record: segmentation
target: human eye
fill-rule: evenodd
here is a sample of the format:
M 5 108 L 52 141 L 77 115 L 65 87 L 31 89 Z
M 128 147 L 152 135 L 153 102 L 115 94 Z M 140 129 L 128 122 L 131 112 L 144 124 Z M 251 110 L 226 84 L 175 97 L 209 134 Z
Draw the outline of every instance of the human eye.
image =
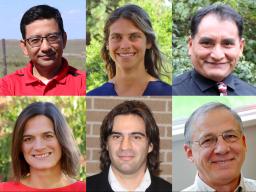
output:
M 210 48 L 210 47 L 214 46 L 214 44 L 213 40 L 212 40 L 208 38 L 204 38 L 200 40 L 199 39 L 199 44 L 206 48 Z
M 206 137 L 202 137 L 199 141 L 200 145 L 204 147 L 209 147 L 216 142 L 216 137 L 214 136 L 208 136 Z
M 32 137 L 24 137 L 23 140 L 24 143 L 30 143 L 32 141 Z
M 110 37 L 111 40 L 114 41 L 119 41 L 121 39 L 121 35 L 117 34 L 112 34 Z
M 50 42 L 55 42 L 59 39 L 59 35 L 57 34 L 51 34 L 47 36 L 47 40 Z
M 41 42 L 41 37 L 30 37 L 32 38 L 28 38 L 27 41 L 30 43 L 28 44 L 35 45 Z
M 232 47 L 235 43 L 232 39 L 228 39 L 226 40 L 225 40 L 222 42 L 223 46 L 228 47 L 226 48 Z
M 121 139 L 121 135 L 119 134 L 112 134 L 111 137 L 112 140 L 120 140 Z
M 142 36 L 138 33 L 133 33 L 130 35 L 130 39 L 133 41 L 141 37 Z
M 141 140 L 142 138 L 142 136 L 137 134 L 133 135 L 132 136 L 133 140 Z
M 234 142 L 238 140 L 239 138 L 239 137 L 238 133 L 234 132 L 226 132 L 228 133 L 224 133 L 223 136 L 224 139 L 229 142 Z
M 54 135 L 52 134 L 45 134 L 45 139 L 50 139 L 54 137 Z

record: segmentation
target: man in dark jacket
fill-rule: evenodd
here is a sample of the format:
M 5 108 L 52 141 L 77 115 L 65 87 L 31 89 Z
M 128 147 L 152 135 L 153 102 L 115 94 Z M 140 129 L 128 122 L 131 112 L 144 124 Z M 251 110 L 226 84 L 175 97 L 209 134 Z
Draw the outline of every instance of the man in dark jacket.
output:
M 161 178 L 156 176 L 159 171 L 159 129 L 150 110 L 144 103 L 137 101 L 126 101 L 116 106 L 106 117 L 105 117 L 101 126 L 101 152 L 100 159 L 102 172 L 96 175 L 87 178 L 87 192 L 94 191 L 130 191 L 163 192 L 172 191 L 172 185 Z

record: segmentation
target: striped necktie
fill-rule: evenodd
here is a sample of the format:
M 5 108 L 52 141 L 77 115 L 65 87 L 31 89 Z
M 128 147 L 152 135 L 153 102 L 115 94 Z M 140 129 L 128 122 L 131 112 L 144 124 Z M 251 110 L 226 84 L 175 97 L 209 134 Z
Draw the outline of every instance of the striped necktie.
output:
M 221 96 L 227 96 L 227 85 L 226 84 L 222 82 L 218 82 L 217 84 L 220 95 Z

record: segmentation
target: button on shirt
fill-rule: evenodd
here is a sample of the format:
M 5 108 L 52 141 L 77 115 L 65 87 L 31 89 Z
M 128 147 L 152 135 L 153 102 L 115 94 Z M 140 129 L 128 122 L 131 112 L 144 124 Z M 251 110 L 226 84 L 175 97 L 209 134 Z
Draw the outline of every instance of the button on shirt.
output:
M 183 190 L 181 191 L 190 191 L 188 192 L 196 191 L 200 192 L 202 191 L 215 192 L 216 190 L 205 183 L 204 183 L 198 175 L 198 173 L 195 178 L 194 184 L 190 186 Z M 245 192 L 256 191 L 256 180 L 249 179 L 242 176 L 240 178 L 240 182 L 236 189 L 235 188 L 235 192 Z
M 111 165 L 109 169 L 108 180 L 110 185 L 113 191 L 118 192 L 124 192 L 129 191 L 121 185 L 115 176 L 112 170 Z M 148 169 L 147 169 L 143 178 L 140 184 L 134 191 L 135 192 L 141 192 L 146 191 L 146 189 L 150 186 L 151 182 L 151 179 L 150 174 Z
M 45 84 L 40 80 L 33 76 L 32 72 L 33 70 L 33 65 L 30 61 L 25 68 L 20 69 L 15 72 L 0 79 L 0 95 L 9 96 L 36 95 L 55 95 L 59 96 L 61 95 L 65 96 L 78 95 L 85 95 L 85 89 L 86 91 L 85 82 L 85 72 L 78 70 L 73 67 L 69 66 L 67 61 L 63 57 L 62 62 L 62 67 L 56 76 L 52 79 L 46 84 Z
M 194 70 L 187 72 L 175 78 L 174 77 L 173 86 L 173 95 L 220 95 L 216 84 L 217 82 L 211 80 L 206 78 L 198 73 Z M 256 87 L 253 86 L 241 80 L 235 76 L 231 74 L 229 76 L 225 78 L 222 82 L 226 84 L 227 86 L 227 94 L 230 95 L 256 95 Z

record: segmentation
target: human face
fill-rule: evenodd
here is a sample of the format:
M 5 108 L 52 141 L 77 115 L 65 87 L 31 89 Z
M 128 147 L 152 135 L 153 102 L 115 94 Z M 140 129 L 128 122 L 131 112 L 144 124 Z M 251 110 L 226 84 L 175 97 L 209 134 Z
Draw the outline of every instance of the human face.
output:
M 115 62 L 117 74 L 121 69 L 121 71 L 126 70 L 124 71 L 135 70 L 145 70 L 144 64 L 144 60 L 146 49 L 149 49 L 151 47 L 151 43 L 148 43 L 145 34 L 130 21 L 131 20 L 120 18 L 113 23 L 109 28 L 109 32 L 108 43 L 107 48 L 112 59 Z
M 64 47 L 65 49 L 66 41 L 66 33 L 62 34 L 64 35 L 60 35 L 59 41 L 57 43 L 53 43 L 51 44 L 44 38 L 42 43 L 41 46 L 37 47 L 31 47 L 26 41 L 22 40 L 20 43 L 20 45 L 25 55 L 30 57 L 30 58 L 34 65 L 38 68 L 45 69 L 45 68 L 50 69 L 57 69 L 55 68 L 61 65 L 61 60 L 63 52 Z M 58 24 L 55 19 L 39 19 L 41 20 L 36 20 L 33 22 L 25 26 L 26 35 L 26 39 L 33 37 L 39 36 L 40 37 L 44 37 L 50 34 L 61 32 L 60 31 Z
M 235 23 L 231 20 L 222 20 L 214 14 L 209 14 L 204 17 L 201 21 L 198 27 L 198 30 L 193 39 L 190 36 L 188 45 L 189 49 L 189 54 L 191 58 L 195 70 L 203 76 L 207 78 L 217 82 L 221 81 L 231 73 L 235 68 L 240 56 L 242 55 L 244 44 L 244 40 L 239 38 L 238 29 Z
M 200 177 L 204 182 L 213 187 L 219 185 L 223 185 L 233 183 L 238 184 L 242 165 L 244 161 L 245 157 L 246 149 L 246 143 L 245 136 L 241 135 L 240 139 L 232 143 L 228 143 L 220 136 L 218 138 L 218 140 L 215 146 L 206 148 L 200 147 L 198 143 L 192 142 L 191 146 L 185 144 L 184 147 L 188 159 L 192 161 L 196 166 Z M 205 136 L 213 134 L 214 135 L 221 135 L 224 132 L 231 130 L 240 131 L 240 127 L 238 122 L 235 119 L 230 112 L 222 108 L 214 109 L 208 112 L 198 119 L 195 123 L 193 127 L 192 137 L 192 141 L 196 141 Z
M 119 115 L 114 118 L 112 133 L 108 138 L 107 145 L 107 150 L 108 150 L 112 168 L 114 173 L 125 175 L 131 175 L 144 174 L 146 168 L 147 160 L 147 156 L 152 150 L 152 144 L 150 144 L 146 135 L 145 124 L 142 118 L 136 115 Z
M 22 149 L 23 154 L 26 161 L 29 165 L 31 170 L 41 170 L 52 169 L 56 167 L 60 167 L 60 161 L 62 153 L 61 151 L 61 147 L 56 137 L 54 130 L 54 126 L 51 120 L 47 117 L 43 115 L 38 115 L 33 117 L 27 121 L 25 125 L 24 132 L 23 136 Z

